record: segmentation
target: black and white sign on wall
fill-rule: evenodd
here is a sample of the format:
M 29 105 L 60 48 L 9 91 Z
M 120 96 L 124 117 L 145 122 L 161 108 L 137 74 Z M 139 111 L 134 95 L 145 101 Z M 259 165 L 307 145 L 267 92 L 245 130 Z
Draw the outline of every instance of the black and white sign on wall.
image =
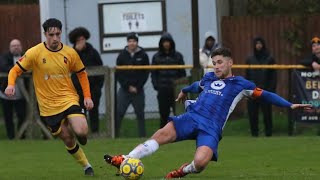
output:
M 166 25 L 165 0 L 151 0 L 149 1 L 135 1 L 121 2 L 101 3 L 98 5 L 99 11 L 100 32 L 101 52 L 113 52 L 121 50 L 126 44 L 126 35 L 130 32 L 134 32 L 138 33 L 139 37 L 139 45 L 148 50 L 154 50 L 158 47 L 158 43 L 162 33 L 166 30 Z

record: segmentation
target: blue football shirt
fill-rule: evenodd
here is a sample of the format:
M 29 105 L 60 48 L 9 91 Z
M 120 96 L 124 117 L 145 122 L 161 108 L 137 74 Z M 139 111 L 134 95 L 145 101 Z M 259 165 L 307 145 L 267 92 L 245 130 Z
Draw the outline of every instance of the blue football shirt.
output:
M 189 105 L 188 110 L 189 112 L 198 114 L 199 116 L 196 118 L 200 123 L 200 129 L 206 129 L 212 127 L 215 129 L 222 130 L 229 116 L 232 112 L 239 101 L 244 97 L 251 97 L 255 98 L 261 95 L 262 91 L 261 89 L 257 88 L 255 84 L 247 80 L 240 76 L 234 76 L 224 79 L 220 79 L 215 76 L 214 72 L 209 72 L 204 75 L 199 84 L 202 89 L 202 91 L 199 95 L 197 100 Z M 202 123 L 203 127 L 201 127 Z

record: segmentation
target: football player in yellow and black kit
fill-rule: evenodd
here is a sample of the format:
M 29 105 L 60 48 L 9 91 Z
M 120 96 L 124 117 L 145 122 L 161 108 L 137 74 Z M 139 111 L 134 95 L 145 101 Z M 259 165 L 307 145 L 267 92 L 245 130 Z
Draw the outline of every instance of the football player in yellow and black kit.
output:
M 80 58 L 74 49 L 61 43 L 62 23 L 56 19 L 52 18 L 45 21 L 42 26 L 44 30 L 46 41 L 35 46 L 29 49 L 24 55 L 9 72 L 8 83 L 5 93 L 9 97 L 14 95 L 15 91 L 15 84 L 16 78 L 24 72 L 32 70 L 32 75 L 37 99 L 39 106 L 41 119 L 49 129 L 53 135 L 58 136 L 64 143 L 69 153 L 84 167 L 85 175 L 93 176 L 94 172 L 83 151 L 76 142 L 75 135 L 79 143 L 83 145 L 87 144 L 87 139 L 88 127 L 84 111 L 79 105 L 79 98 L 71 80 L 71 73 L 76 72 L 83 90 L 85 107 L 89 110 L 93 108 L 93 102 L 91 98 L 89 83 L 85 68 Z

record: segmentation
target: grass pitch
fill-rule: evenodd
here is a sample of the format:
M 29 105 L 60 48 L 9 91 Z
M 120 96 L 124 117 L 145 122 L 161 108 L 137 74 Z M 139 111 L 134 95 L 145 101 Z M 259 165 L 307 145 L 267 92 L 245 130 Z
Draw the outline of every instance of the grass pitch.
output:
M 224 131 L 224 136 L 219 146 L 219 161 L 210 163 L 207 168 L 201 174 L 188 175 L 186 179 L 252 180 L 320 180 L 320 146 L 319 127 L 309 125 L 297 126 L 296 133 L 297 136 L 287 137 L 287 123 L 286 116 L 282 115 L 276 115 L 274 119 L 274 136 L 269 138 L 264 137 L 263 128 L 261 130 L 259 139 L 250 137 L 249 124 L 246 118 L 234 120 L 230 120 L 227 124 Z M 6 140 L 3 124 L 0 123 L 0 180 L 86 180 L 90 179 L 113 180 L 121 180 L 124 178 L 115 176 L 116 169 L 106 164 L 103 160 L 103 155 L 106 153 L 114 154 L 127 153 L 138 144 L 147 139 L 131 138 L 137 136 L 137 121 L 126 119 L 124 121 L 120 139 L 113 140 L 104 138 L 90 139 L 87 145 L 83 147 L 86 154 L 95 171 L 95 177 L 85 177 L 82 169 L 67 152 L 63 144 L 60 140 L 43 141 L 44 140 L 28 140 L 10 141 Z M 145 166 L 145 173 L 142 179 L 148 180 L 150 179 L 161 180 L 169 171 L 178 168 L 181 164 L 192 161 L 195 150 L 195 141 L 185 141 L 177 143 L 163 146 L 152 156 L 143 158 L 142 161 Z M 148 137 L 159 127 L 159 120 L 147 120 L 146 123 Z M 264 127 L 261 121 L 259 126 Z
M 303 136 L 304 137 L 285 137 L 257 138 L 245 137 L 225 136 L 222 140 L 219 149 L 219 161 L 210 163 L 206 170 L 200 174 L 188 175 L 186 179 L 209 179 L 236 180 L 240 179 L 251 180 L 270 180 L 275 179 L 284 180 L 315 180 L 320 178 L 320 165 L 319 167 L 320 156 L 319 152 L 320 146 L 320 142 L 318 137 Z M 50 141 L 31 140 L 19 141 L 1 141 L 0 144 L 0 180 L 15 179 L 23 179 L 38 180 L 47 179 L 57 180 L 66 179 L 70 180 L 75 179 L 79 180 L 84 179 L 116 179 L 120 180 L 124 178 L 114 176 L 115 168 L 108 165 L 103 161 L 103 155 L 107 152 L 112 154 L 127 153 L 136 145 L 146 139 L 129 138 L 113 140 L 105 139 L 98 139 L 90 140 L 88 144 L 84 149 L 89 159 L 95 170 L 95 177 L 84 177 L 82 169 L 66 151 L 62 143 L 58 140 Z M 195 145 L 194 141 L 187 141 L 163 146 L 154 155 L 141 159 L 145 166 L 145 173 L 142 179 L 163 179 L 166 173 L 173 169 L 177 168 L 183 163 L 192 160 L 195 149 Z

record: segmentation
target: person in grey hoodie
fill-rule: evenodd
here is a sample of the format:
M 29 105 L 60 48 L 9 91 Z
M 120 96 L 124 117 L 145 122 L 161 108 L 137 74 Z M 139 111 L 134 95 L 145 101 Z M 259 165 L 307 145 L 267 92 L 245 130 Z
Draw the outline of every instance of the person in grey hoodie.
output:
M 172 111 L 175 112 L 175 102 L 174 85 L 174 81 L 178 79 L 186 76 L 186 72 L 185 69 L 169 69 L 165 70 L 156 70 L 151 72 L 152 83 L 154 88 L 158 93 L 157 97 L 158 101 L 160 117 L 160 128 L 164 127 L 166 124 L 172 108 Z M 159 49 L 157 53 L 153 56 L 152 61 L 152 65 L 185 65 L 182 54 L 175 49 L 175 43 L 172 37 L 169 33 L 164 33 L 161 37 L 159 43 Z
M 217 43 L 215 38 L 213 32 L 209 31 L 207 31 L 204 36 L 205 40 L 205 42 L 202 48 L 199 49 L 199 61 L 201 66 L 204 70 L 204 74 L 208 72 L 212 72 L 213 70 L 213 68 L 207 68 L 207 66 L 212 66 L 212 62 L 211 55 L 212 52 L 219 47 L 218 43 Z

